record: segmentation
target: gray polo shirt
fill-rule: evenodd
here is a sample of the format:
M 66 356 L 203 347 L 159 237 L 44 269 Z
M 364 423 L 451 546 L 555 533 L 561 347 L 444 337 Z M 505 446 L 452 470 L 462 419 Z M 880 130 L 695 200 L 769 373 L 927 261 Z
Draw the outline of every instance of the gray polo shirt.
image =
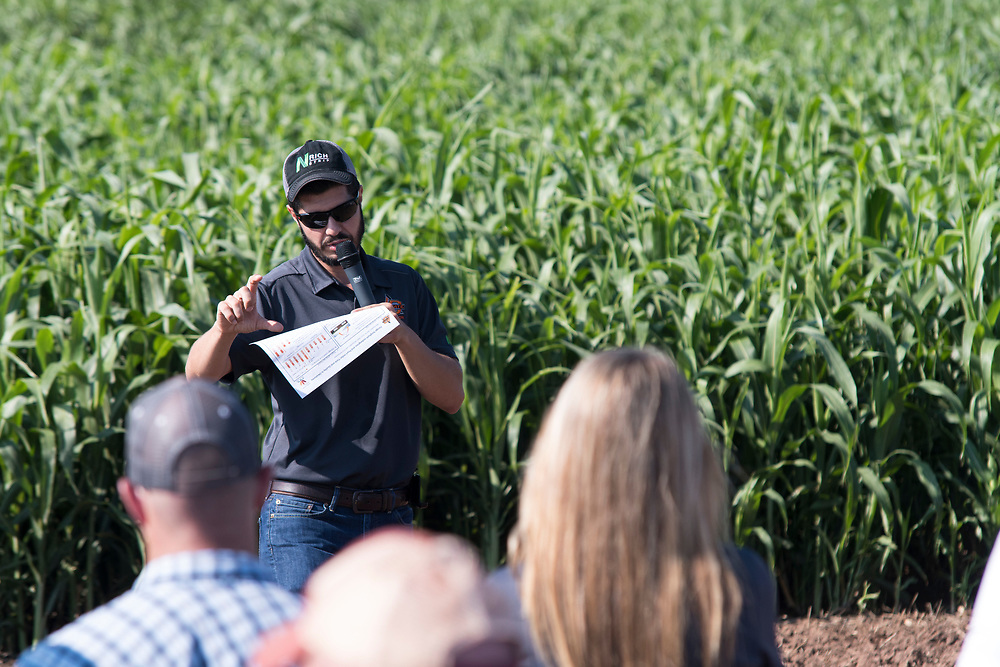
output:
M 301 399 L 261 349 L 251 343 L 275 334 L 262 331 L 237 336 L 229 352 L 234 371 L 223 380 L 229 382 L 244 374 L 259 370 L 271 394 L 274 417 L 263 443 L 263 460 L 274 467 L 276 478 L 291 481 L 329 483 L 357 488 L 385 488 L 406 484 L 416 467 L 421 439 L 421 397 L 393 345 L 376 344 L 306 397 Z M 258 308 L 263 316 L 282 323 L 285 331 L 350 313 L 357 305 L 353 291 L 338 283 L 313 256 L 307 247 L 298 256 L 276 267 L 258 284 Z M 362 264 L 377 301 L 391 300 L 402 304 L 402 318 L 430 349 L 455 358 L 434 299 L 419 273 L 406 265 L 366 255 L 362 252 Z

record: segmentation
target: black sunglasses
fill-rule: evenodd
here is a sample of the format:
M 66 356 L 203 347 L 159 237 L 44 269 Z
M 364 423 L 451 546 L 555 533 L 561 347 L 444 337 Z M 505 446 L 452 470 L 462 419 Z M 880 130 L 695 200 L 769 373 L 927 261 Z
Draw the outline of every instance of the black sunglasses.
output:
M 345 222 L 351 218 L 357 210 L 360 193 L 353 198 L 327 211 L 308 213 L 297 213 L 296 217 L 301 223 L 310 228 L 315 229 L 322 229 L 326 227 L 328 223 L 328 219 L 332 217 L 338 222 Z

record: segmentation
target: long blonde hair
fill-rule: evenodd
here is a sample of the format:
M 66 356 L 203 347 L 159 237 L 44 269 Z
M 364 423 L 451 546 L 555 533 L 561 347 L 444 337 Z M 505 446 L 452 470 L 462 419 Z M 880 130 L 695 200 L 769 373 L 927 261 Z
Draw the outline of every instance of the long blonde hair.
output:
M 720 666 L 729 659 L 740 607 L 740 588 L 723 550 L 729 534 L 727 491 L 723 471 L 706 433 L 688 384 L 671 359 L 655 350 L 621 349 L 596 354 L 578 365 L 548 411 L 533 448 L 520 499 L 519 523 L 511 538 L 511 564 L 520 571 L 522 601 L 536 644 L 547 662 L 565 667 L 624 665 L 684 665 L 686 636 L 696 640 L 703 666 Z

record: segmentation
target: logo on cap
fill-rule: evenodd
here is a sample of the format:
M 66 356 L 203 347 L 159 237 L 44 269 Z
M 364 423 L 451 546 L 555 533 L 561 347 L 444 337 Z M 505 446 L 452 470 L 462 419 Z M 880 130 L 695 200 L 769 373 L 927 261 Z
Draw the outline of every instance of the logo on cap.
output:
M 301 169 L 309 167 L 318 162 L 327 162 L 331 161 L 331 157 L 325 153 L 307 153 L 298 157 L 296 161 L 296 173 L 298 173 Z

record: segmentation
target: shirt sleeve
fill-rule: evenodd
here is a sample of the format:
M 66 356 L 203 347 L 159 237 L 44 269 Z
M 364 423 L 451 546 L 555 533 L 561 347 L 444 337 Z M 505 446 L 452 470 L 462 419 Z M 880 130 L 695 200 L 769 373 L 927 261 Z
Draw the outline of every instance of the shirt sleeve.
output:
M 414 271 L 416 306 L 418 313 L 415 331 L 421 339 L 431 350 L 457 359 L 457 355 L 447 336 L 447 332 L 441 319 L 438 307 L 435 299 L 421 276 Z

